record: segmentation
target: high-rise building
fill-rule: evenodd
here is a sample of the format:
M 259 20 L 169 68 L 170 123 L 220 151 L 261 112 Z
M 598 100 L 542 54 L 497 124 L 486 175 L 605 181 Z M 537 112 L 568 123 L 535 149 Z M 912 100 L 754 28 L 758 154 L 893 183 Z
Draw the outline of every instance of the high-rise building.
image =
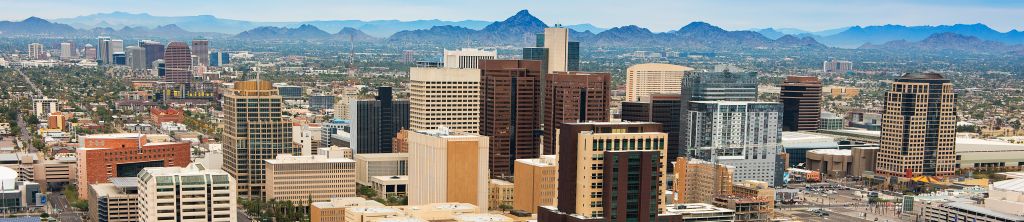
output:
M 465 48 L 458 50 L 444 50 L 443 59 L 444 68 L 479 68 L 479 60 L 492 60 L 497 58 L 497 51 L 490 51 L 471 48 Z
M 355 87 L 344 87 L 337 92 L 335 97 L 339 100 L 335 102 L 334 113 L 334 118 L 338 119 L 347 120 L 351 120 L 350 111 L 350 105 L 359 98 L 359 89 Z
M 117 39 L 112 39 L 108 41 L 106 54 L 107 58 L 104 59 L 105 63 L 103 64 L 116 64 L 115 61 L 115 54 L 124 54 L 124 45 L 123 40 Z
M 610 121 L 611 83 L 611 77 L 609 73 L 562 72 L 558 71 L 546 75 L 546 84 L 544 102 L 545 109 L 543 126 L 543 155 L 555 155 L 557 146 L 557 131 L 565 122 L 606 122 Z
M 821 82 L 817 77 L 809 76 L 787 76 L 781 86 L 780 97 L 780 101 L 783 105 L 783 131 L 794 131 L 817 130 L 821 116 Z
M 311 95 L 308 100 L 309 110 L 312 111 L 317 111 L 329 109 L 334 109 L 335 97 L 332 95 Z
M 227 173 L 219 169 L 208 169 L 200 164 L 191 164 L 186 167 L 152 167 L 143 169 L 138 175 L 139 183 L 139 217 L 141 222 L 206 221 L 232 222 L 237 221 L 237 201 L 236 180 Z
M 471 133 L 479 133 L 480 119 L 480 69 L 438 68 L 427 68 L 411 67 L 410 72 L 410 89 L 409 96 L 410 109 L 409 129 L 416 131 L 436 129 L 443 126 L 455 131 Z
M 562 125 L 559 136 L 558 177 L 557 207 L 541 207 L 537 221 L 568 221 L 566 217 L 580 217 L 589 219 L 602 218 L 611 221 L 653 221 L 665 206 L 662 200 L 662 190 L 665 184 L 665 154 L 667 146 L 667 134 L 661 132 L 660 124 L 648 122 L 639 123 L 629 122 L 616 123 L 604 122 L 592 122 L 588 123 L 566 123 Z
M 217 50 L 219 51 L 214 51 L 210 52 L 209 57 L 209 66 L 221 66 L 226 65 L 230 63 L 230 53 L 221 51 Z
M 625 101 L 621 103 L 621 120 L 633 122 L 652 122 L 661 123 L 663 127 L 663 131 L 669 135 L 669 148 L 667 152 L 667 156 L 668 160 L 673 161 L 680 156 L 685 156 L 684 152 L 679 144 L 681 132 L 680 117 L 681 115 L 680 94 L 652 94 L 641 97 L 639 101 L 631 102 Z M 667 172 L 671 175 L 674 171 L 673 167 L 668 167 Z
M 679 93 L 683 78 L 686 73 L 694 70 L 693 68 L 677 65 L 658 63 L 647 63 L 630 66 L 626 71 L 626 96 L 625 101 L 629 102 L 636 101 L 645 96 L 653 94 L 662 94 Z
M 408 196 L 409 204 L 416 205 L 435 203 L 455 202 L 476 204 L 482 210 L 488 209 L 488 187 L 489 175 L 487 171 L 488 140 L 486 136 L 456 132 L 452 132 L 447 129 L 442 128 L 437 130 L 415 131 L 409 133 L 409 185 Z
M 956 98 L 951 81 L 936 73 L 913 73 L 904 75 L 892 83 L 892 88 L 886 92 L 882 121 L 880 146 L 876 166 L 876 173 L 889 176 L 901 176 L 910 177 L 923 175 L 928 176 L 943 176 L 952 175 L 956 169 L 957 159 L 955 148 L 957 115 L 955 106 Z
M 836 60 L 823 61 L 823 72 L 830 73 L 845 73 L 853 71 L 853 63 L 849 61 Z
M 164 60 L 163 59 L 159 59 L 154 61 L 151 65 L 152 69 L 152 73 L 156 76 L 162 78 L 166 76 L 166 64 Z
M 209 55 L 209 40 L 200 38 L 201 39 L 193 39 L 191 43 L 192 47 L 191 48 L 191 55 L 196 55 L 198 60 L 198 66 L 208 66 L 210 63 L 209 57 L 206 55 Z
M 689 123 L 684 131 L 688 133 L 686 147 L 690 147 L 688 156 L 717 164 L 722 164 L 735 167 L 734 182 L 738 182 L 746 180 L 757 180 L 781 186 L 781 177 L 777 178 L 778 171 L 776 163 L 781 146 L 781 104 L 764 102 L 704 101 L 690 102 L 690 108 L 686 115 Z
M 128 46 L 126 49 L 127 53 L 125 58 L 127 59 L 126 64 L 130 67 L 135 70 L 145 70 L 147 66 L 145 49 L 141 47 L 137 46 Z
M 91 44 L 86 44 L 84 47 L 84 49 L 85 59 L 94 60 L 98 59 L 97 58 L 97 49 Z
M 717 195 L 732 195 L 734 167 L 721 164 L 717 164 L 697 159 L 689 159 L 685 157 L 680 157 L 674 161 L 674 169 L 675 181 L 673 185 L 673 198 L 675 203 L 711 203 Z
M 184 166 L 190 163 L 190 142 L 167 142 L 149 143 L 145 135 L 133 133 L 123 134 L 102 134 L 83 136 L 81 140 L 82 147 L 76 149 L 78 174 L 77 183 L 79 199 L 87 199 L 89 185 L 99 183 L 108 183 L 112 177 L 131 177 L 136 175 L 145 167 L 163 167 Z
M 223 99 L 224 121 L 225 128 L 222 134 L 222 139 L 224 150 L 223 169 L 237 179 L 239 196 L 257 198 L 263 196 L 265 179 L 265 160 L 274 159 L 279 154 L 292 154 L 297 155 L 302 151 L 298 148 L 293 146 L 292 141 L 291 123 L 282 117 L 283 101 L 277 89 L 273 88 L 271 82 L 258 80 L 235 82 L 234 87 L 226 92 Z
M 379 87 L 377 95 L 374 100 L 366 100 L 354 101 L 350 108 L 350 113 L 353 118 L 351 124 L 351 147 L 358 153 L 389 153 L 392 149 L 392 140 L 399 130 L 409 128 L 409 117 L 410 105 L 408 100 L 394 100 L 391 87 Z
M 153 65 L 155 60 L 159 60 L 164 58 L 165 51 L 165 47 L 162 43 L 154 41 L 148 40 L 144 40 L 139 42 L 139 46 L 144 48 L 145 54 L 145 61 L 147 65 L 147 68 L 155 68 Z
M 570 71 L 577 71 L 568 69 L 569 63 L 569 47 L 568 43 L 569 37 L 567 28 L 559 27 L 553 27 L 551 28 L 545 28 L 544 30 L 543 47 L 548 49 L 548 66 L 546 72 L 551 73 L 561 71 L 561 72 Z
M 110 63 L 110 37 L 102 36 L 97 38 L 96 58 L 95 56 L 96 61 L 100 64 L 106 64 Z
M 724 72 L 722 73 L 692 73 L 685 76 L 682 85 L 680 102 L 681 108 L 680 126 L 684 131 L 689 125 L 689 106 L 691 101 L 757 101 L 757 88 L 758 82 L 756 73 L 736 73 Z M 689 153 L 688 148 L 689 134 L 683 133 L 681 135 L 679 144 L 684 153 Z
M 127 56 L 125 52 L 114 52 L 112 55 L 112 59 L 110 64 L 115 65 L 127 65 Z
M 480 134 L 490 138 L 490 152 L 489 169 L 493 178 L 511 177 L 513 173 L 513 164 L 516 159 L 527 158 L 537 158 L 540 153 L 541 131 L 540 123 L 542 119 L 537 116 L 542 102 L 539 96 L 541 91 L 540 85 L 542 81 L 540 77 L 541 65 L 540 61 L 520 60 L 481 60 L 480 64 L 481 74 L 481 95 Z
M 308 205 L 309 200 L 316 202 L 328 201 L 332 198 L 339 197 L 356 197 L 355 166 L 355 161 L 347 158 L 330 158 L 325 155 L 299 156 L 293 156 L 289 154 L 281 154 L 274 159 L 266 160 L 266 199 L 287 200 L 297 204 Z
M 73 42 L 63 42 L 61 43 L 60 44 L 60 58 L 64 60 L 68 60 L 77 57 L 77 51 L 75 47 Z
M 180 83 L 187 83 L 191 81 L 193 77 L 191 62 L 191 53 L 188 45 L 183 42 L 170 42 L 165 49 L 164 59 L 164 69 L 165 74 L 163 78 L 164 81 Z
M 321 128 L 321 142 L 319 143 L 319 147 L 329 147 L 331 146 L 348 147 L 351 145 L 347 143 L 343 144 L 336 144 L 331 141 L 331 137 L 336 135 L 343 134 L 347 135 L 350 130 L 350 121 L 346 120 L 340 119 L 335 118 L 325 122 L 321 123 L 320 130 Z
M 58 106 L 58 99 L 49 98 L 44 96 L 43 98 L 33 99 L 33 114 L 37 116 L 37 118 L 41 120 L 46 118 L 51 113 L 58 112 L 59 107 Z
M 28 54 L 29 58 L 34 59 L 44 59 L 46 58 L 46 54 L 45 49 L 43 45 L 39 43 L 30 43 L 28 46 Z
M 515 163 L 515 169 L 513 194 L 514 196 L 512 205 L 513 209 L 536 213 L 539 206 L 552 206 L 556 204 L 557 187 L 558 183 L 557 157 L 554 155 L 543 155 L 539 158 L 529 159 L 518 159 Z

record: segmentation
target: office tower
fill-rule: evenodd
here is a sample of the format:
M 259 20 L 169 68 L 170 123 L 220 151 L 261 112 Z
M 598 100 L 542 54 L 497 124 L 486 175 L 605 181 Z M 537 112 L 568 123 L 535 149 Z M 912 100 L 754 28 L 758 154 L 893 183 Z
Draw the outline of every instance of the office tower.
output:
M 216 51 L 212 51 L 209 55 L 209 66 L 221 66 L 226 65 L 230 63 L 230 55 L 228 52 Z
M 77 183 L 79 199 L 87 199 L 89 185 L 99 183 L 107 183 L 112 177 L 131 177 L 137 175 L 144 167 L 161 167 L 184 166 L 190 163 L 190 142 L 169 142 L 149 143 L 145 135 L 133 133 L 126 133 L 122 134 L 102 134 L 82 136 L 82 147 L 76 149 L 78 174 Z
M 783 131 L 793 131 L 818 130 L 819 122 L 821 115 L 821 82 L 817 77 L 809 76 L 787 76 L 781 86 L 780 97 L 780 101 L 783 105 Z
M 548 66 L 548 49 L 540 46 L 536 47 L 527 47 L 523 48 L 523 60 L 535 60 L 541 62 L 542 72 L 546 74 L 547 72 L 546 70 Z M 543 38 L 542 34 L 538 35 L 539 41 Z
M 351 120 L 350 111 L 350 105 L 355 101 L 359 99 L 359 88 L 355 87 L 347 86 L 340 89 L 339 88 L 340 92 L 336 92 L 336 98 L 339 99 L 335 102 L 334 113 L 334 118 L 338 119 L 347 120 Z
M 77 55 L 76 51 L 77 52 L 74 46 L 74 42 L 64 42 L 60 43 L 60 58 L 64 60 L 68 60 L 78 56 Z
M 125 52 L 114 52 L 112 56 L 111 64 L 114 65 L 126 65 L 127 63 L 127 56 Z
M 355 154 L 353 155 L 356 162 L 356 182 L 361 185 L 370 186 L 370 182 L 371 178 L 379 176 L 401 176 L 408 175 L 409 157 L 409 153 L 376 153 L 372 154 Z
M 209 62 L 209 57 L 206 56 L 210 54 L 209 51 L 209 40 L 200 38 L 201 39 L 193 39 L 191 43 L 192 47 L 191 48 L 191 55 L 197 56 L 198 62 L 197 60 L 198 66 L 208 66 Z
M 135 70 L 145 70 L 147 66 L 145 49 L 141 47 L 137 46 L 128 46 L 126 49 L 127 53 L 126 57 L 127 59 L 126 64 L 130 67 Z
M 223 169 L 237 179 L 239 195 L 249 198 L 258 198 L 263 196 L 265 177 L 265 160 L 273 159 L 279 154 L 300 154 L 300 150 L 292 145 L 291 123 L 285 120 L 282 116 L 283 102 L 281 97 L 268 81 L 250 80 L 235 83 L 233 88 L 227 90 L 224 95 L 223 104 L 225 127 L 222 134 L 222 138 L 224 150 Z
M 540 61 L 518 60 L 481 60 L 480 64 L 481 74 L 481 95 L 480 134 L 491 138 L 489 167 L 492 178 L 512 177 L 513 173 L 512 165 L 516 159 L 525 158 L 538 158 L 540 151 L 540 123 L 542 119 L 537 116 L 541 104 L 540 97 L 540 75 L 541 65 Z
M 568 55 L 569 55 L 568 42 L 569 37 L 567 28 L 559 27 L 554 27 L 550 28 L 545 28 L 544 30 L 543 47 L 548 49 L 548 66 L 546 72 L 551 73 L 561 71 L 563 72 L 568 71 L 576 71 L 574 70 L 569 70 L 568 67 L 569 60 Z
M 756 73 L 736 73 L 724 72 L 722 73 L 692 73 L 685 76 L 682 85 L 680 104 L 681 108 L 680 126 L 684 133 L 688 124 L 689 106 L 691 101 L 757 101 L 757 88 L 758 82 Z M 689 147 L 687 146 L 690 139 L 688 133 L 681 134 L 679 145 L 685 154 L 689 154 Z
M 191 164 L 186 167 L 153 167 L 144 169 L 138 174 L 139 184 L 139 210 L 141 222 L 204 221 L 217 221 L 232 222 L 237 221 L 237 201 L 236 180 L 227 173 L 219 169 L 208 169 L 200 164 Z
M 685 157 L 680 157 L 674 161 L 674 169 L 675 181 L 673 185 L 673 198 L 675 203 L 711 203 L 717 195 L 732 195 L 734 167 L 721 164 L 717 164 L 697 159 L 689 159 Z
M 853 71 L 853 63 L 849 61 L 836 60 L 823 61 L 823 72 L 830 73 L 845 73 Z
M 163 59 L 159 59 L 154 61 L 151 65 L 152 69 L 153 68 L 152 72 L 153 72 L 155 76 L 160 77 L 162 78 L 166 76 L 166 64 L 164 60 Z
M 473 68 L 462 69 L 458 68 L 427 68 L 411 67 L 410 72 L 410 110 L 409 129 L 415 131 L 435 129 L 442 126 L 447 127 L 451 130 L 470 133 L 479 133 L 480 115 L 480 70 Z
M 45 49 L 44 48 L 42 44 L 38 43 L 32 43 L 28 45 L 28 57 L 32 59 L 45 59 L 46 55 Z
M 780 103 L 758 102 L 706 101 L 690 102 L 691 107 L 686 115 L 689 123 L 685 129 L 688 140 L 686 145 L 691 148 L 688 156 L 698 159 L 718 164 L 722 164 L 735 167 L 734 182 L 749 180 L 757 180 L 766 182 L 776 185 L 781 185 L 781 178 L 776 178 L 776 167 L 777 155 L 780 151 L 782 108 Z
M 391 151 L 392 147 L 392 140 L 399 130 L 409 128 L 409 117 L 410 105 L 408 100 L 393 100 L 392 87 L 378 87 L 378 94 L 374 100 L 368 100 L 354 101 L 350 112 L 353 118 L 351 124 L 351 147 L 358 153 L 387 153 Z
M 145 61 L 147 65 L 147 68 L 155 68 L 152 66 L 154 61 L 159 60 L 164 58 L 165 51 L 165 47 L 162 43 L 154 41 L 148 40 L 144 40 L 139 42 L 139 46 L 143 48 L 145 52 Z
M 340 146 L 345 147 L 349 146 L 349 144 L 334 144 L 329 140 L 332 136 L 349 131 L 350 131 L 350 122 L 347 120 L 339 119 L 335 118 L 325 122 L 321 123 L 321 137 L 320 147 Z
M 667 152 L 667 157 L 670 162 L 675 160 L 680 156 L 686 156 L 678 143 L 682 132 L 680 122 L 681 111 L 680 98 L 680 94 L 651 94 L 649 95 L 640 97 L 639 101 L 621 103 L 621 120 L 632 122 L 650 122 L 661 123 L 664 132 L 668 134 L 669 141 L 669 148 Z M 673 167 L 669 167 L 666 171 L 670 174 L 674 172 Z
M 479 68 L 479 60 L 492 60 L 497 58 L 497 52 L 477 49 L 473 48 L 465 48 L 458 50 L 444 50 L 443 59 L 444 68 Z
M 111 179 L 112 183 L 105 183 L 93 184 L 89 186 L 88 210 L 89 218 L 93 221 L 122 222 L 139 221 L 139 205 L 138 207 L 139 185 L 138 178 L 133 177 L 117 177 Z
M 665 154 L 667 146 L 667 134 L 661 132 L 660 124 L 647 122 L 641 123 L 628 123 L 593 122 L 589 123 L 564 123 L 559 133 L 558 182 L 557 208 L 549 207 L 541 207 L 537 221 L 567 221 L 566 217 L 581 217 L 589 219 L 603 218 L 612 221 L 654 221 L 654 217 L 663 209 L 661 191 L 665 183 Z
M 436 130 L 414 131 L 409 133 L 409 185 L 408 196 L 409 204 L 416 205 L 435 203 L 455 202 L 476 204 L 481 210 L 488 209 L 488 187 L 489 175 L 487 171 L 488 143 L 488 137 L 452 131 L 442 128 Z
M 105 62 L 105 64 L 116 64 L 114 59 L 114 55 L 118 53 L 124 54 L 124 47 L 123 40 L 117 39 L 111 39 L 113 40 L 109 40 L 106 53 L 107 57 L 104 61 L 108 61 L 110 62 Z
M 580 62 L 579 60 L 580 56 L 579 42 L 570 41 L 566 43 L 568 47 L 567 50 L 567 65 L 566 67 L 568 71 L 580 71 Z
M 101 65 L 110 63 L 110 37 L 102 36 L 97 38 L 96 61 Z
M 645 96 L 653 94 L 664 94 L 679 93 L 683 77 L 686 73 L 694 70 L 693 68 L 682 66 L 669 64 L 655 63 L 646 63 L 644 64 L 639 64 L 628 67 L 626 71 L 626 96 L 625 101 L 629 102 L 636 101 Z
M 335 197 L 356 197 L 355 166 L 355 161 L 347 158 L 330 158 L 325 155 L 301 156 L 293 156 L 289 154 L 281 154 L 274 159 L 266 160 L 266 170 L 267 174 L 266 183 L 266 198 L 275 200 L 288 201 L 301 205 L 309 205 L 309 200 L 316 202 L 327 201 Z
M 543 126 L 543 155 L 555 155 L 557 144 L 557 131 L 565 122 L 606 122 L 610 121 L 611 83 L 610 73 L 561 72 L 557 71 L 546 75 L 545 81 L 547 88 L 545 88 L 546 94 L 544 98 L 545 113 L 541 115 L 544 119 Z
M 37 118 L 41 120 L 46 118 L 50 113 L 58 112 L 58 100 L 50 98 L 44 96 L 43 98 L 33 99 L 33 114 L 37 116 Z
M 193 77 L 191 63 L 191 53 L 187 44 L 183 42 L 170 42 L 165 49 L 164 59 L 164 66 L 165 74 L 162 79 L 165 81 L 179 83 L 189 83 Z M 263 91 L 268 91 L 268 89 Z
M 957 119 L 955 107 L 956 100 L 951 81 L 936 73 L 913 73 L 904 75 L 892 83 L 892 87 L 885 95 L 886 100 L 882 120 L 880 148 L 877 159 L 876 172 L 881 175 L 910 177 L 923 175 L 928 176 L 945 176 L 954 174 L 957 160 L 954 143 L 956 138 L 955 130 Z
M 557 157 L 554 155 L 543 155 L 539 158 L 527 159 L 518 159 L 515 163 L 515 169 L 513 195 L 513 209 L 520 210 L 532 213 L 537 213 L 538 206 L 552 206 L 556 204 L 555 200 L 557 195 L 558 175 Z
M 318 111 L 328 109 L 333 109 L 334 107 L 335 97 L 332 95 L 310 95 L 308 102 L 310 111 Z
M 91 44 L 86 44 L 84 47 L 84 49 L 85 59 L 94 60 L 98 59 L 97 58 L 97 49 Z

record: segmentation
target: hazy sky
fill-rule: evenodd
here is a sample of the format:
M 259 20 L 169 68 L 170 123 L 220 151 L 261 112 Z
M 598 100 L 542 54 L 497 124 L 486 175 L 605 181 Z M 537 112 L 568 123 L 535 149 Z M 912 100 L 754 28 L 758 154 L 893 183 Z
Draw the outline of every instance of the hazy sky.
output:
M 104 12 L 121 11 L 166 16 L 181 16 L 206 14 L 224 18 L 259 21 L 289 21 L 355 19 L 365 20 L 388 19 L 410 20 L 423 19 L 464 20 L 468 19 L 493 21 L 503 19 L 522 9 L 526 9 L 548 24 L 569 24 L 590 23 L 600 27 L 611 27 L 634 24 L 657 31 L 675 30 L 692 21 L 704 21 L 728 29 L 744 29 L 764 27 L 797 28 L 813 31 L 855 25 L 875 25 L 888 24 L 923 25 L 984 23 L 998 30 L 1024 29 L 1024 1 L 1006 0 L 858 0 L 854 1 L 826 0 L 789 0 L 785 1 L 767 0 L 637 0 L 627 1 L 581 0 L 383 0 L 362 1 L 320 0 L 0 0 L 0 20 L 19 20 L 32 16 L 50 19 L 71 17 Z

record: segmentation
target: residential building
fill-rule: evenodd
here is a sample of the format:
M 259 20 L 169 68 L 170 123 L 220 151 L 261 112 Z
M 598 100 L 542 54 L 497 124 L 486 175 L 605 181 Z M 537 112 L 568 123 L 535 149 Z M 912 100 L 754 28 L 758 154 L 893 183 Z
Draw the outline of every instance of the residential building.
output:
M 459 50 L 444 50 L 443 59 L 444 68 L 479 68 L 479 60 L 492 60 L 497 58 L 497 51 L 491 51 L 472 48 L 464 48 Z
M 301 150 L 293 146 L 292 139 L 291 124 L 282 117 L 283 99 L 269 81 L 257 80 L 235 82 L 233 88 L 227 90 L 223 97 L 224 127 L 221 140 L 224 144 L 224 159 L 223 169 L 237 180 L 239 195 L 245 197 L 254 198 L 263 197 L 265 178 L 265 160 L 274 159 L 279 154 L 300 154 Z
M 502 210 L 502 207 L 507 207 L 511 208 L 513 206 L 514 196 L 514 184 L 508 181 L 497 179 L 490 179 L 488 185 L 488 202 L 489 210 Z
M 111 183 L 105 183 L 93 184 L 89 186 L 88 211 L 88 216 L 91 221 L 120 222 L 130 222 L 139 221 L 138 190 L 139 183 L 138 178 L 132 177 L 118 177 L 111 179 Z
M 756 73 L 739 73 L 723 72 L 721 73 L 692 73 L 684 77 L 680 99 L 681 111 L 680 124 L 682 132 L 686 132 L 691 124 L 689 122 L 690 109 L 691 101 L 757 101 L 757 88 L 758 82 Z M 691 153 L 688 141 L 691 140 L 689 132 L 680 134 L 679 149 L 683 150 L 683 153 L 689 155 Z
M 694 70 L 693 68 L 671 64 L 655 63 L 647 63 L 643 64 L 639 64 L 628 67 L 626 71 L 626 97 L 624 101 L 630 102 L 637 101 L 643 97 L 655 94 L 666 94 L 679 93 L 683 78 L 686 73 Z
M 685 156 L 684 152 L 677 143 L 680 141 L 681 127 L 680 123 L 681 109 L 680 103 L 681 99 L 680 94 L 648 94 L 650 95 L 640 97 L 639 101 L 623 101 L 621 104 L 621 113 L 620 118 L 622 121 L 637 122 L 650 122 L 661 123 L 663 127 L 663 131 L 669 135 L 669 149 L 667 153 L 668 160 L 676 160 L 676 157 Z M 674 167 L 670 167 L 666 170 L 671 176 L 674 171 Z
M 410 105 L 408 100 L 394 100 L 391 87 L 379 87 L 377 97 L 373 100 L 365 100 L 355 101 L 351 107 L 350 114 L 352 118 L 351 125 L 351 147 L 356 150 L 356 153 L 386 153 L 391 151 L 393 137 L 397 134 L 399 130 L 409 128 L 410 110 Z
M 409 132 L 409 185 L 408 196 L 409 204 L 415 205 L 450 202 L 469 203 L 479 206 L 481 210 L 488 209 L 488 183 L 489 175 L 487 171 L 488 143 L 488 137 L 479 135 L 454 132 L 443 128 L 436 130 L 419 131 Z
M 780 101 L 783 105 L 783 118 L 782 122 L 784 131 L 808 131 L 817 130 L 821 116 L 822 89 L 820 80 L 816 77 L 810 76 L 787 76 L 781 86 Z
M 285 200 L 298 204 L 309 205 L 308 201 L 318 202 L 327 201 L 332 198 L 343 197 L 356 197 L 355 166 L 355 161 L 347 158 L 329 158 L 325 155 L 303 156 L 293 156 L 289 154 L 279 154 L 276 159 L 266 160 L 266 199 Z
M 138 175 L 139 183 L 139 214 L 141 222 L 172 221 L 199 221 L 232 222 L 237 221 L 237 201 L 236 180 L 227 173 L 219 169 L 208 169 L 201 164 L 191 164 L 186 167 L 152 167 L 143 169 Z
M 480 70 L 473 68 L 428 68 L 412 67 L 410 70 L 409 129 L 416 131 L 436 129 L 443 126 L 455 131 L 471 133 L 479 133 L 480 119 L 480 74 Z
M 353 155 L 356 162 L 356 182 L 361 185 L 366 186 L 370 186 L 370 178 L 377 176 L 401 176 L 408 175 L 409 159 L 409 153 L 380 153 L 368 154 L 358 153 Z
M 561 125 L 568 122 L 610 122 L 611 98 L 611 74 L 605 73 L 565 72 L 557 71 L 546 75 L 546 84 L 544 101 L 543 128 L 543 154 L 555 156 L 557 148 L 557 129 L 560 129 Z
M 28 57 L 32 59 L 46 59 L 46 51 L 43 45 L 39 43 L 30 43 L 28 46 Z
M 168 82 L 183 83 L 187 83 L 191 81 L 193 77 L 192 70 L 191 53 L 188 45 L 183 42 L 171 42 L 166 46 L 164 57 L 164 69 L 165 75 L 163 76 L 163 80 Z
M 555 155 L 543 155 L 539 158 L 525 159 L 518 159 L 515 163 L 516 173 L 514 177 L 513 202 L 513 209 L 520 210 L 532 213 L 536 213 L 539 206 L 554 206 L 557 194 L 558 178 L 558 163 Z
M 77 184 L 79 199 L 87 199 L 89 185 L 99 183 L 108 183 L 112 177 L 133 177 L 146 167 L 177 167 L 184 166 L 190 163 L 191 148 L 189 142 L 149 142 L 146 135 L 134 133 L 124 133 L 120 134 L 100 134 L 88 135 L 80 137 L 82 146 L 76 149 L 77 161 Z
M 58 103 L 58 99 L 49 98 L 45 96 L 41 98 L 33 99 L 33 114 L 37 116 L 37 118 L 41 120 L 47 118 L 50 113 L 58 112 L 59 110 Z
M 691 148 L 688 156 L 714 163 L 719 163 L 735 167 L 734 182 L 738 182 L 746 180 L 757 180 L 767 182 L 777 186 L 782 184 L 782 171 L 784 167 L 775 166 L 780 161 L 778 154 L 781 150 L 781 131 L 782 107 L 780 103 L 757 102 L 704 101 L 690 102 L 687 123 L 688 140 L 685 145 Z
M 733 181 L 734 167 L 721 164 L 717 164 L 697 159 L 688 159 L 684 157 L 679 157 L 674 163 L 674 173 L 673 198 L 675 203 L 711 203 L 716 196 L 725 195 L 731 195 L 733 190 Z
M 383 207 L 384 205 L 378 202 L 360 197 L 345 197 L 341 198 L 332 198 L 331 200 L 322 202 L 315 202 L 310 205 L 310 222 L 345 222 L 345 209 L 352 207 L 366 207 L 368 206 Z
M 489 169 L 492 178 L 507 178 L 513 175 L 513 164 L 516 159 L 527 158 L 537 158 L 540 153 L 541 136 L 539 132 L 542 118 L 537 115 L 542 102 L 540 98 L 541 62 L 525 60 L 481 60 L 480 64 L 481 74 L 481 95 L 480 134 L 490 138 L 489 163 Z
M 912 177 L 921 175 L 932 176 L 945 176 L 954 174 L 958 158 L 955 152 L 956 128 L 957 117 L 955 105 L 956 99 L 951 81 L 936 73 L 915 73 L 904 75 L 892 83 L 892 88 L 886 92 L 881 131 L 880 149 L 875 173 L 882 175 Z

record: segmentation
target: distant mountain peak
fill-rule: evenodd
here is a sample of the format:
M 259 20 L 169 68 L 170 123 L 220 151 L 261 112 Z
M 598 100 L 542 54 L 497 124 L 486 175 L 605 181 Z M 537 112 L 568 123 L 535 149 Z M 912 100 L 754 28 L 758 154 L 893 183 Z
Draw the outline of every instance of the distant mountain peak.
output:
M 696 21 L 690 23 L 683 27 L 678 30 L 681 32 L 686 32 L 705 31 L 709 31 L 724 32 L 725 30 L 718 27 L 705 22 L 700 21 Z
M 44 19 L 37 17 L 34 16 L 27 18 L 21 22 L 32 23 L 50 23 L 50 22 Z

